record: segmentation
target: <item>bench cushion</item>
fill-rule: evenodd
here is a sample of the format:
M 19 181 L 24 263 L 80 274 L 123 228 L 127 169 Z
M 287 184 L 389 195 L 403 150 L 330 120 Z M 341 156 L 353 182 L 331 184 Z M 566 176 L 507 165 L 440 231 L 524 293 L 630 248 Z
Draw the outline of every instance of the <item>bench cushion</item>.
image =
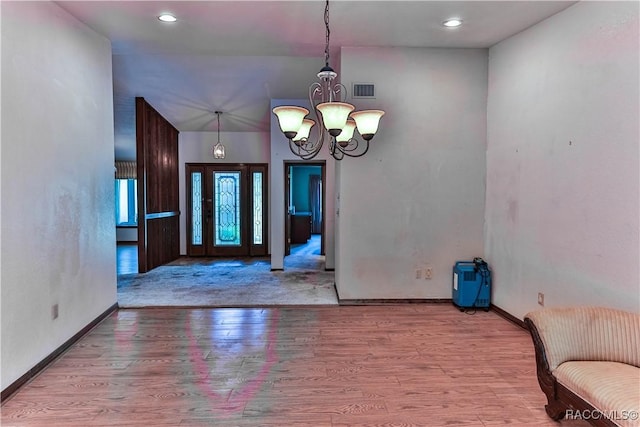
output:
M 614 414 L 614 422 L 621 426 L 635 427 L 640 426 L 640 420 L 624 419 L 631 417 L 625 416 L 625 411 L 636 411 L 640 411 L 640 369 L 631 365 L 616 362 L 596 361 L 568 361 L 559 365 L 553 372 L 558 382 L 566 387 L 580 397 L 605 414 Z
M 635 366 L 640 368 L 640 315 L 610 308 L 582 306 L 583 307 L 569 307 L 547 308 L 529 313 L 525 316 L 534 322 L 544 346 L 547 361 L 552 372 L 563 362 L 576 360 L 589 361 L 606 361 L 621 362 Z

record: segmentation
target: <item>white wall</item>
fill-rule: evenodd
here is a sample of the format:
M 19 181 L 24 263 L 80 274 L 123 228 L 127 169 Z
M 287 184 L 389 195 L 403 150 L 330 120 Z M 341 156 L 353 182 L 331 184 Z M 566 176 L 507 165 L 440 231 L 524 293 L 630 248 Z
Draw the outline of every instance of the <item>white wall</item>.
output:
M 285 197 L 284 162 L 291 160 L 301 160 L 290 151 L 288 141 L 281 131 L 276 116 L 271 114 L 271 134 L 270 193 L 271 269 L 284 269 L 284 255 Z M 323 146 L 321 152 L 312 161 L 319 161 L 326 160 L 326 176 L 325 191 L 326 195 L 325 218 L 325 243 L 325 269 L 335 269 L 335 263 L 335 168 L 336 161 L 331 157 L 326 146 Z M 310 109 L 309 102 L 304 100 L 271 99 L 271 108 L 282 105 L 297 105 Z
M 400 299 L 451 298 L 451 270 L 456 260 L 464 260 L 483 255 L 483 235 L 485 179 L 487 65 L 487 49 L 371 48 L 343 48 L 341 58 L 342 82 L 349 88 L 356 82 L 375 83 L 377 92 L 374 100 L 354 99 L 357 109 L 380 108 L 386 111 L 369 152 L 362 158 L 345 160 L 340 166 L 339 199 L 339 234 L 337 238 L 336 282 L 340 299 Z M 416 269 L 433 268 L 432 280 L 416 279 Z
M 178 149 L 179 165 L 180 229 L 180 253 L 186 256 L 187 249 L 186 240 L 187 236 L 186 229 L 186 220 L 185 163 L 264 163 L 268 164 L 270 160 L 270 147 L 269 134 L 265 132 L 224 132 L 220 131 L 220 140 L 225 147 L 225 159 L 213 159 L 212 148 L 218 141 L 218 132 L 180 132 Z
M 116 302 L 116 259 L 114 207 L 114 149 L 111 53 L 109 41 L 91 30 L 51 2 L 3 2 L 1 19 L 2 129 L 2 165 L 1 340 L 1 388 L 6 388 Z M 59 318 L 52 321 L 52 304 L 59 304 Z
M 638 2 L 581 2 L 490 49 L 485 254 L 494 271 L 493 303 L 519 318 L 537 307 L 537 292 L 545 293 L 545 306 L 596 304 L 640 311 L 639 242 L 639 59 Z

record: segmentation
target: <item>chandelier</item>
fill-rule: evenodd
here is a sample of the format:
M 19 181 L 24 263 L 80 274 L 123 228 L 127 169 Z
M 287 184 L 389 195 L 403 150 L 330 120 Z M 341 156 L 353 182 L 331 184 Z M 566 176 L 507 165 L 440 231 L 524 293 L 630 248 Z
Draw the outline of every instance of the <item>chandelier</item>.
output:
M 372 110 L 354 111 L 355 107 L 351 104 L 344 102 L 346 95 L 346 87 L 340 83 L 333 83 L 338 74 L 329 66 L 329 42 L 330 38 L 329 17 L 329 0 L 326 0 L 324 19 L 326 31 L 325 58 L 325 65 L 317 75 L 319 82 L 313 82 L 309 88 L 309 100 L 315 120 L 305 118 L 309 113 L 308 109 L 296 106 L 278 106 L 273 109 L 273 113 L 277 116 L 280 128 L 289 141 L 289 147 L 294 154 L 304 160 L 313 159 L 320 151 L 326 139 L 328 139 L 329 152 L 337 160 L 342 160 L 344 156 L 355 157 L 363 156 L 368 150 L 370 141 L 377 131 L 380 118 L 385 114 L 383 110 Z M 316 139 L 312 140 L 309 137 L 311 128 L 318 122 L 320 128 Z M 360 134 L 362 141 L 353 135 L 356 128 Z
M 213 155 L 215 159 L 224 159 L 225 157 L 225 148 L 220 141 L 220 115 L 223 113 L 219 111 L 214 111 L 217 116 L 217 142 L 213 147 Z

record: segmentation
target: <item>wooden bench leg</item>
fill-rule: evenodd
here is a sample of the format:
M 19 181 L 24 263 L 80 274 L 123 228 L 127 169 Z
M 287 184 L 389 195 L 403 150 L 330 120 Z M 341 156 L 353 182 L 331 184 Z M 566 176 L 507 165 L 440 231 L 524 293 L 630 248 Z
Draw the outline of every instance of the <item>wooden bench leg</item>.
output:
M 555 400 L 548 399 L 548 403 L 545 407 L 546 412 L 550 418 L 552 418 L 555 422 L 565 417 L 567 407 L 559 401 Z

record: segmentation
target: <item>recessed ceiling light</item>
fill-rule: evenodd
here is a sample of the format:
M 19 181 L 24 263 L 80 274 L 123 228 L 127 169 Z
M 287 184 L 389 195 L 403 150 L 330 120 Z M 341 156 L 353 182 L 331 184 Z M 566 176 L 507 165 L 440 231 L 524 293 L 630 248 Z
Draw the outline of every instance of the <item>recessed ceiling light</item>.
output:
M 453 28 L 458 27 L 462 25 L 462 20 L 458 18 L 452 18 L 443 22 L 443 25 L 446 27 Z
M 176 22 L 177 20 L 177 18 L 171 14 L 166 13 L 159 16 L 158 17 L 159 20 L 165 22 Z

